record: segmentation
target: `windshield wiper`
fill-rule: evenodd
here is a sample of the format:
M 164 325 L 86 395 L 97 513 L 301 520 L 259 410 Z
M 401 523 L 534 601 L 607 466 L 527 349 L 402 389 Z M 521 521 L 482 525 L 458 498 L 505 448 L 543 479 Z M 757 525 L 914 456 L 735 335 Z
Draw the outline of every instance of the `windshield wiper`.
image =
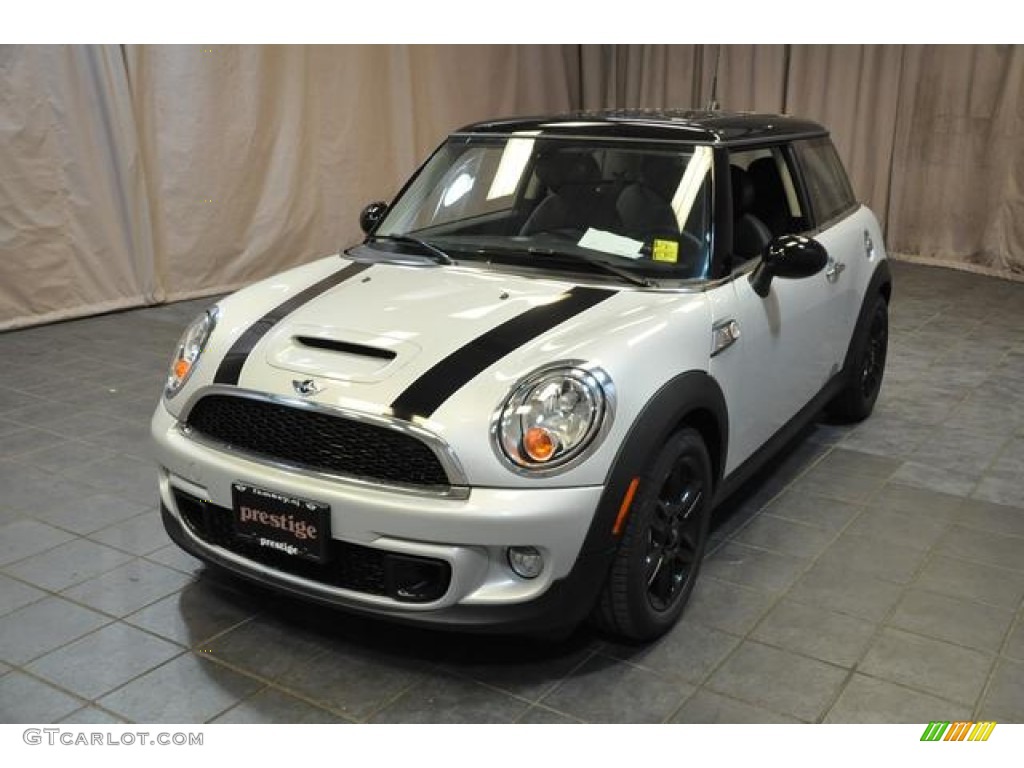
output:
M 375 242 L 379 241 L 400 243 L 415 246 L 427 251 L 435 262 L 441 264 L 450 265 L 455 263 L 453 259 L 444 251 L 435 245 L 427 241 L 408 235 L 373 235 L 369 238 L 370 242 Z
M 524 250 L 531 255 L 541 255 L 562 258 L 595 267 L 607 273 L 618 277 L 632 284 L 644 287 L 653 287 L 657 284 L 651 279 L 636 274 L 626 269 L 602 260 L 592 258 L 581 254 L 544 248 L 529 247 Z

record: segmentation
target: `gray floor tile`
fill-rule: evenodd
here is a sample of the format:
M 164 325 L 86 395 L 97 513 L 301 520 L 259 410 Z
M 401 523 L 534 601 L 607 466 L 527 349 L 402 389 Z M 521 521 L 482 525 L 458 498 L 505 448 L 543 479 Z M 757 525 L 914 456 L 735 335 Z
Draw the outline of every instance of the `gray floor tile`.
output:
M 1006 644 L 1002 652 L 1005 655 L 1018 661 L 1024 661 L 1024 619 L 1019 618 L 1007 639 Z
M 910 457 L 910 462 L 957 474 L 976 478 L 982 474 L 991 463 L 1006 441 L 1006 436 L 984 432 L 952 428 L 939 428 L 932 436 L 931 440 L 924 444 Z
M 962 525 L 998 533 L 1024 537 L 1024 508 L 1013 506 L 1001 505 L 983 501 L 973 500 L 968 500 L 961 509 L 959 517 L 957 522 Z
M 983 688 L 992 660 L 990 655 L 894 629 L 885 628 L 868 651 L 859 667 L 862 672 L 963 704 L 972 705 Z
M 670 723 L 717 724 L 771 724 L 800 723 L 798 719 L 701 688 L 672 716 Z
M 96 440 L 100 434 L 125 425 L 120 419 L 110 415 L 92 412 L 80 412 L 66 418 L 49 422 L 45 425 L 46 429 L 68 438 L 90 440 Z
M 994 653 L 998 651 L 1013 617 L 1011 611 L 921 590 L 909 589 L 889 621 L 892 626 L 983 651 Z
M 651 672 L 598 654 L 543 699 L 542 703 L 586 722 L 597 723 L 660 723 L 670 717 L 694 690 L 692 686 L 677 681 L 673 682 Z
M 166 546 L 170 539 L 163 526 L 159 511 L 152 509 L 140 515 L 89 534 L 90 539 L 135 555 L 144 555 Z
M 0 617 L 0 658 L 12 664 L 20 664 L 37 657 L 86 634 L 109 622 L 110 618 L 57 597 L 48 597 Z
M 37 451 L 62 445 L 66 438 L 45 430 L 25 425 L 23 429 L 11 432 L 3 437 L 0 441 L 0 457 L 24 461 L 26 456 L 31 456 Z
M 533 705 L 515 722 L 522 724 L 537 725 L 570 725 L 579 724 L 580 721 L 571 717 L 541 706 Z
M 732 541 L 800 558 L 808 558 L 812 559 L 822 552 L 835 537 L 835 533 L 817 526 L 796 522 L 762 512 L 756 516 L 742 529 L 732 537 Z
M 46 593 L 32 586 L 0 574 L 0 616 L 8 613 L 45 597 Z
M 815 467 L 800 478 L 792 486 L 792 490 L 801 493 L 807 493 L 853 503 L 864 503 L 879 490 L 885 480 L 876 476 L 846 473 Z
M 0 723 L 53 723 L 80 708 L 84 702 L 16 670 L 0 678 Z
M 87 496 L 76 498 L 50 508 L 44 512 L 35 513 L 34 517 L 61 528 L 79 534 L 84 535 L 136 516 L 146 508 L 142 503 L 106 494 L 91 493 Z
M 35 450 L 17 456 L 18 460 L 49 471 L 60 472 L 100 459 L 110 456 L 112 452 L 106 451 L 97 447 L 84 442 L 62 438 L 57 438 L 58 442 L 46 447 L 40 446 L 41 450 Z
M 97 707 L 93 706 L 88 706 L 82 708 L 60 720 L 61 724 L 124 724 L 124 720 Z
M 151 671 L 101 699 L 100 704 L 134 722 L 151 723 L 200 723 L 209 721 L 261 687 L 261 682 L 191 654 L 186 654 Z
M 890 542 L 884 538 L 856 535 L 848 529 L 821 556 L 818 562 L 823 565 L 830 565 L 844 570 L 849 573 L 864 573 L 882 579 L 899 583 L 906 583 L 913 578 L 925 555 L 922 550 Z
M 968 705 L 954 703 L 889 682 L 855 673 L 824 720 L 828 723 L 852 723 L 879 724 L 902 723 L 927 723 L 933 721 L 949 721 L 966 720 L 970 718 L 970 709 Z
M 4 387 L 0 387 L 0 413 L 9 413 L 14 410 L 40 404 L 47 402 L 43 399 L 29 394 Z
M 1020 473 L 991 473 L 982 477 L 971 495 L 974 498 L 994 503 L 1024 507 L 1024 489 L 1020 481 Z
M 189 583 L 183 589 L 125 617 L 124 621 L 189 647 L 197 646 L 212 637 L 254 616 L 258 609 L 252 597 L 227 589 L 210 579 Z
M 844 670 L 828 664 L 746 640 L 713 675 L 706 684 L 706 688 L 809 722 L 817 720 L 834 699 L 847 674 Z
M 86 699 L 95 699 L 181 653 L 181 647 L 119 622 L 107 626 L 32 662 L 26 669 L 43 678 Z
M 372 716 L 369 722 L 380 723 L 510 723 L 516 721 L 531 705 L 527 702 L 467 680 L 446 676 L 438 676 L 423 681 L 403 693 Z
M 216 659 L 268 680 L 289 678 L 297 668 L 324 653 L 331 647 L 327 639 L 294 626 L 264 617 L 259 617 L 229 631 L 210 642 L 204 643 L 203 648 L 209 650 Z
M 603 652 L 668 677 L 675 677 L 690 683 L 698 684 L 739 644 L 741 638 L 684 619 L 659 640 L 640 646 L 609 642 Z
M 825 563 L 818 562 L 790 590 L 787 597 L 797 601 L 821 606 L 834 611 L 876 622 L 880 622 L 899 599 L 903 588 L 889 581 L 885 581 L 865 572 L 853 573 L 845 566 L 833 562 Z
M 703 574 L 709 577 L 731 582 L 770 592 L 777 592 L 788 588 L 810 564 L 810 560 L 806 558 L 799 558 L 728 541 L 707 558 L 703 566 Z
M 191 581 L 190 577 L 172 569 L 142 560 L 134 560 L 111 571 L 65 590 L 67 597 L 115 616 L 124 616 L 160 599 L 180 589 Z
M 745 635 L 777 598 L 772 593 L 751 589 L 712 578 L 704 574 L 698 581 L 683 614 L 684 619 L 699 623 L 738 635 Z
M 8 573 L 50 591 L 60 591 L 72 585 L 110 570 L 130 560 L 131 556 L 105 546 L 82 539 L 76 539 L 7 567 Z
M 100 492 L 109 493 L 150 506 L 157 502 L 157 480 L 156 469 L 152 462 L 119 454 L 112 457 L 76 467 L 65 472 L 65 475 L 90 485 Z
M 1018 606 L 1024 597 L 1024 573 L 940 555 L 930 558 L 915 581 L 915 586 L 931 591 L 1012 610 Z
M 970 495 L 978 481 L 978 476 L 945 469 L 931 465 L 923 464 L 908 460 L 893 476 L 893 480 L 902 483 L 948 494 L 966 497 Z
M 932 517 L 924 511 L 920 513 L 896 512 L 878 508 L 868 508 L 858 517 L 852 523 L 845 533 L 858 536 L 865 536 L 883 540 L 902 546 L 924 550 L 930 549 L 942 536 L 952 523 L 941 517 Z
M 925 511 L 934 519 L 953 520 L 958 514 L 965 501 L 962 497 L 890 481 L 879 492 L 871 501 L 870 507 L 883 511 L 918 513 Z
M 937 546 L 937 551 L 943 554 L 993 566 L 1020 571 L 1024 571 L 1024 538 L 974 529 L 959 525 L 954 525 L 947 532 Z
M 834 532 L 840 530 L 862 511 L 863 507 L 853 503 L 789 490 L 766 507 L 765 512 L 774 516 L 813 525 Z
M 816 465 L 816 469 L 826 472 L 836 472 L 842 474 L 849 474 L 864 475 L 884 479 L 890 477 L 899 467 L 901 463 L 899 459 L 851 450 L 843 447 L 836 447 Z
M 187 553 L 175 544 L 170 544 L 145 555 L 146 559 L 174 569 L 193 576 L 199 576 L 206 567 L 203 562 Z
M 841 666 L 852 667 L 861 656 L 871 641 L 877 628 L 876 624 L 819 607 L 784 600 L 775 606 L 754 630 L 751 637 L 764 643 L 800 653 Z
M 151 458 L 151 440 L 148 421 L 141 421 L 134 423 L 128 423 L 122 422 L 115 424 L 112 428 L 95 435 L 83 438 L 88 442 L 106 450 L 141 458 Z M 153 402 L 148 410 L 151 414 L 156 402 Z
M 892 417 L 883 419 L 869 419 L 860 425 L 839 444 L 844 449 L 902 459 L 910 457 L 934 430 L 933 426 Z
M 214 723 L 244 724 L 340 724 L 348 721 L 326 710 L 312 705 L 274 688 L 266 688 L 241 702 L 213 720 Z
M 384 654 L 358 644 L 340 644 L 330 650 L 297 667 L 280 685 L 314 702 L 355 720 L 364 720 L 424 677 L 423 666 L 411 659 Z
M 563 644 L 524 644 L 520 638 L 496 638 L 481 644 L 478 638 L 468 636 L 451 639 L 448 654 L 438 665 L 447 672 L 466 677 L 530 701 L 536 701 L 551 690 L 574 669 L 579 666 L 593 653 L 597 643 L 580 643 L 571 638 Z
M 999 722 L 1024 723 L 1024 663 L 1007 659 L 999 659 L 994 670 L 987 690 L 981 703 L 978 708 L 977 720 L 995 720 Z
M 75 538 L 66 532 L 35 520 L 19 520 L 0 527 L 0 566 L 4 566 L 52 548 Z

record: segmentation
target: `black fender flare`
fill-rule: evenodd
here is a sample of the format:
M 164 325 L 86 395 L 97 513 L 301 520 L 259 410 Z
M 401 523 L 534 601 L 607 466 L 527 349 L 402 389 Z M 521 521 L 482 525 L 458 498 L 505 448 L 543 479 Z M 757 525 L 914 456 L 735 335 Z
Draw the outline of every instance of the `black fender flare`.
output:
M 581 556 L 610 556 L 618 546 L 619 539 L 612 531 L 626 492 L 633 478 L 641 474 L 656 452 L 683 423 L 688 423 L 703 434 L 712 459 L 716 487 L 720 483 L 726 460 L 728 445 L 728 412 L 724 396 L 718 383 L 706 372 L 694 370 L 679 375 L 665 383 L 645 405 L 635 420 L 620 447 L 606 477 L 604 490 L 594 514 L 581 551 Z
M 875 297 L 880 294 L 886 297 L 887 302 L 891 300 L 892 284 L 892 277 L 888 259 L 883 259 L 876 267 L 869 281 L 848 346 L 843 365 L 843 376 L 848 375 L 852 368 L 853 359 L 857 340 L 864 332 L 870 320 L 870 313 L 873 306 Z

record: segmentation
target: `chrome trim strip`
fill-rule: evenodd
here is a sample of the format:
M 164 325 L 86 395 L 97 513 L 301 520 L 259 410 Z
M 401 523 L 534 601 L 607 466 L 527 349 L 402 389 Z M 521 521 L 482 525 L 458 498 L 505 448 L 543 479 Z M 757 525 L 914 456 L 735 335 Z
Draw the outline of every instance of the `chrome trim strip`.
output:
M 343 482 L 357 487 L 393 490 L 407 494 L 459 500 L 469 498 L 470 490 L 468 480 L 462 467 L 451 447 L 439 436 L 417 425 L 388 416 L 366 413 L 339 406 L 335 406 L 227 385 L 213 384 L 198 389 L 186 403 L 178 420 L 178 430 L 184 437 L 201 445 L 276 468 L 319 479 Z M 451 483 L 446 487 L 417 485 L 383 481 L 372 478 L 318 470 L 242 449 L 202 435 L 187 427 L 188 416 L 199 400 L 212 394 L 217 394 L 271 403 L 350 420 L 396 431 L 419 440 L 435 454 Z

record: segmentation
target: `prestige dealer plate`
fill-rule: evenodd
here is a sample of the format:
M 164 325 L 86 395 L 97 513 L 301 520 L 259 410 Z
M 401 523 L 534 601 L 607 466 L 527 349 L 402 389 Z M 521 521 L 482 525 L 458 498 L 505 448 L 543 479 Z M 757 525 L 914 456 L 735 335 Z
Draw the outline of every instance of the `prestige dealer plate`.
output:
M 320 562 L 326 560 L 328 543 L 330 539 L 330 505 L 290 496 L 235 481 L 232 486 L 233 508 L 236 535 L 249 543 L 294 557 Z

